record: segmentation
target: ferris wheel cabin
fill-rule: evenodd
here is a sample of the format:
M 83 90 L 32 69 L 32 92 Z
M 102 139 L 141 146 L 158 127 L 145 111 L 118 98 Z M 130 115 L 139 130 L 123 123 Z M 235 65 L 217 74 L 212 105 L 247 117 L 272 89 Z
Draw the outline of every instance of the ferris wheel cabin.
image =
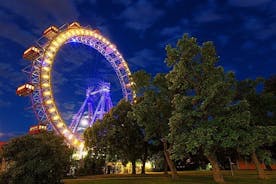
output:
M 29 129 L 29 134 L 34 135 L 32 134 L 36 134 L 47 131 L 47 126 L 42 124 L 38 124 L 38 125 L 31 126 Z
M 16 93 L 18 96 L 27 96 L 31 94 L 34 90 L 35 87 L 33 87 L 35 86 L 29 83 L 25 83 L 27 84 L 24 84 L 20 86 L 17 88 Z
M 56 26 L 52 26 L 48 27 L 43 33 L 43 37 L 44 36 L 48 39 L 50 40 L 51 39 L 56 36 L 59 30 Z
M 101 34 L 100 30 L 98 29 L 95 29 L 92 31 L 98 34 Z
M 36 60 L 40 55 L 40 51 L 39 48 L 32 46 L 23 53 L 23 59 L 27 60 L 32 61 Z
M 71 28 L 80 28 L 81 27 L 79 23 L 78 22 L 74 22 L 72 23 L 68 26 L 69 30 Z

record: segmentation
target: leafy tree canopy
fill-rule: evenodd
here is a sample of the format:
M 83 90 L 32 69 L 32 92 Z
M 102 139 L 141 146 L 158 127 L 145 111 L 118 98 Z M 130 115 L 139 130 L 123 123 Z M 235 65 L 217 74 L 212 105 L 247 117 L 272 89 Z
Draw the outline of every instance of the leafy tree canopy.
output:
M 131 161 L 135 166 L 135 161 L 140 158 L 143 153 L 144 139 L 144 135 L 142 130 L 135 121 L 128 116 L 128 114 L 131 110 L 131 104 L 122 99 L 109 113 L 104 116 L 103 120 L 97 122 L 90 128 L 85 131 L 85 140 L 88 147 L 102 150 L 112 158 L 119 159 L 123 161 Z
M 54 183 L 60 183 L 63 176 L 69 167 L 72 151 L 64 142 L 63 138 L 58 136 L 51 132 L 43 132 L 43 133 L 32 135 L 25 135 L 21 137 L 15 138 L 8 142 L 3 148 L 2 155 L 9 164 L 9 168 L 1 177 L 1 182 L 7 184 L 17 183 L 24 184 L 35 184 L 39 183 L 43 184 Z

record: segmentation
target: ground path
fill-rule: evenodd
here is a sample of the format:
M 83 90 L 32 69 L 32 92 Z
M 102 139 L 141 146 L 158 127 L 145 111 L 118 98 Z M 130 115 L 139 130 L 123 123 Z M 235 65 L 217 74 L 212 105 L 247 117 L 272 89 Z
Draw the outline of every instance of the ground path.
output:
M 154 172 L 148 173 L 145 175 L 133 175 L 119 174 L 103 175 L 83 176 L 76 179 L 64 179 L 65 184 L 167 184 L 165 183 L 172 184 L 209 184 L 214 183 L 212 177 L 212 173 L 209 171 L 185 171 L 179 172 L 180 178 L 176 181 L 172 181 L 169 176 L 162 173 Z M 257 175 L 255 171 L 234 171 L 234 176 L 231 176 L 231 171 L 223 171 L 224 176 L 227 184 L 276 184 L 276 171 L 267 171 L 266 173 L 270 179 L 263 181 L 257 179 Z

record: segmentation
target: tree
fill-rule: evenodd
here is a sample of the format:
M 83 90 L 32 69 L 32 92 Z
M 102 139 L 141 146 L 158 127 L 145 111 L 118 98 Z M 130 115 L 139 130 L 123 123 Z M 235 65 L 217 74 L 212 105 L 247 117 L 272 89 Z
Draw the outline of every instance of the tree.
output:
M 222 149 L 235 147 L 238 142 L 249 127 L 249 119 L 250 115 L 247 102 L 243 100 L 238 101 L 234 101 L 236 82 L 233 72 L 225 73 L 222 67 L 217 65 L 218 59 L 215 48 L 211 42 L 205 42 L 201 47 L 197 42 L 195 38 L 184 35 L 178 42 L 175 48 L 169 45 L 166 47 L 167 55 L 166 62 L 168 66 L 172 68 L 166 76 L 169 83 L 169 89 L 173 94 L 173 98 L 172 102 L 173 108 L 172 116 L 169 123 L 170 129 L 169 137 L 173 145 L 173 150 L 172 155 L 176 158 L 181 158 L 188 153 L 195 154 L 201 152 L 205 155 L 210 162 L 212 166 L 214 180 L 220 183 L 224 182 L 217 159 L 217 152 Z
M 157 74 L 152 81 L 151 76 L 144 71 L 139 71 L 133 74 L 133 78 L 136 84 L 135 90 L 138 92 L 139 97 L 137 103 L 133 105 L 133 111 L 131 114 L 132 118 L 136 120 L 140 126 L 142 126 L 145 130 L 146 140 L 149 141 L 149 140 L 157 142 L 162 145 L 165 159 L 172 173 L 172 178 L 175 179 L 177 178 L 177 172 L 174 164 L 170 157 L 170 146 L 169 148 L 167 137 L 169 133 L 169 128 L 168 124 L 172 109 L 171 106 L 171 96 L 170 92 L 167 87 L 167 82 L 164 74 Z
M 63 138 L 58 136 L 51 132 L 43 132 L 43 133 L 32 135 L 25 135 L 11 140 L 3 147 L 3 151 L 2 155 L 9 164 L 9 168 L 5 173 L 1 175 L 1 182 L 7 184 L 17 183 L 26 184 L 34 184 L 38 183 L 45 184 L 51 183 L 55 184 L 61 183 L 61 180 L 65 172 L 69 168 L 71 159 L 72 151 L 65 143 Z
M 263 79 L 252 80 L 248 79 L 239 82 L 238 85 L 236 98 L 239 100 L 242 99 L 246 99 L 249 104 L 250 115 L 250 131 L 248 131 L 246 136 L 243 136 L 243 140 L 238 143 L 238 151 L 243 154 L 250 155 L 251 159 L 254 163 L 260 179 L 265 179 L 266 177 L 265 173 L 261 166 L 260 162 L 261 158 L 267 157 L 267 152 L 266 147 L 272 144 L 276 141 L 275 117 L 273 117 L 273 112 L 275 113 L 276 98 L 273 94 L 269 87 L 265 85 L 264 92 L 258 92 L 258 86 L 263 83 Z
M 136 174 L 136 160 L 140 158 L 143 153 L 144 147 L 143 134 L 142 130 L 135 121 L 128 116 L 128 114 L 131 110 L 131 104 L 125 100 L 121 100 L 103 119 L 103 120 L 98 122 L 90 128 L 85 131 L 85 140 L 88 147 L 92 148 L 105 150 L 106 153 L 114 158 L 120 159 L 124 162 L 129 161 L 132 163 L 132 174 Z M 97 142 L 96 140 L 101 140 L 100 139 L 105 140 Z
M 275 96 L 276 94 L 276 75 L 274 75 L 269 78 L 270 79 L 265 80 L 264 87 L 264 91 L 269 93 L 270 92 L 274 94 Z

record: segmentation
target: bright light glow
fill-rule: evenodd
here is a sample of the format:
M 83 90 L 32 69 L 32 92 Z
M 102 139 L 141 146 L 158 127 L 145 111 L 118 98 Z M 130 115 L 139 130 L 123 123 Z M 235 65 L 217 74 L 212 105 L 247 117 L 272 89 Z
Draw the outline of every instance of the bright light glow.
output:
M 83 149 L 84 147 L 84 143 L 82 141 L 80 144 L 80 148 Z
M 46 55 L 46 57 L 51 58 L 53 57 L 53 53 L 52 52 L 48 52 L 44 55 Z
M 59 36 L 56 40 L 57 41 L 57 45 L 60 45 L 66 40 L 64 39 L 63 38 Z
M 41 78 L 45 79 L 49 79 L 51 77 L 49 75 L 45 74 L 41 76 L 43 77 Z
M 50 67 L 42 67 L 43 70 L 47 72 L 51 71 L 50 70 Z
M 88 123 L 88 119 L 84 118 L 80 121 L 81 126 L 87 127 L 89 122 Z
M 79 142 L 76 138 L 73 142 L 74 145 L 77 145 Z
M 56 52 L 57 50 L 57 46 L 51 45 L 53 46 L 51 46 L 47 49 L 52 52 Z
M 152 169 L 152 163 L 148 161 L 145 163 L 145 168 L 148 169 Z
M 53 107 L 48 110 L 51 114 L 52 113 L 55 112 L 55 108 Z
M 58 128 L 61 128 L 64 124 L 61 122 L 60 121 L 57 125 Z
M 53 100 L 50 99 L 48 100 L 44 103 L 48 104 L 48 105 L 53 103 Z
M 53 63 L 51 62 L 53 61 L 48 58 L 47 58 L 43 61 L 49 64 Z
M 53 120 L 58 120 L 59 118 L 58 114 L 57 116 L 56 114 L 54 117 L 53 115 Z
M 42 86 L 45 87 L 49 87 L 51 85 L 48 83 L 43 83 Z
M 51 42 L 52 45 L 57 47 L 58 46 L 58 42 L 54 40 L 54 41 Z
M 74 137 L 73 136 L 71 133 L 68 137 L 69 141 L 70 140 Z
M 68 31 L 67 30 L 66 35 L 67 37 L 71 37 L 72 33 Z
M 62 134 L 66 134 L 68 131 L 66 128 L 62 131 Z
M 44 97 L 45 96 L 47 96 L 51 95 L 51 92 L 50 91 L 47 91 L 43 92 Z

